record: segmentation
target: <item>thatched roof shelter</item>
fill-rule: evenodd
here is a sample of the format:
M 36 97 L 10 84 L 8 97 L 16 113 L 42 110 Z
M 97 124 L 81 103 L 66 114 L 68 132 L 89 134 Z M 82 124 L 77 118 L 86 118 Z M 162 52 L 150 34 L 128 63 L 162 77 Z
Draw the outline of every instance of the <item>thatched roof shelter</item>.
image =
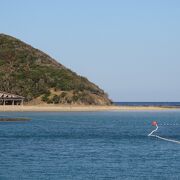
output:
M 21 96 L 5 92 L 1 91 L 0 92 L 0 105 L 18 105 L 23 104 L 24 98 L 25 97 Z

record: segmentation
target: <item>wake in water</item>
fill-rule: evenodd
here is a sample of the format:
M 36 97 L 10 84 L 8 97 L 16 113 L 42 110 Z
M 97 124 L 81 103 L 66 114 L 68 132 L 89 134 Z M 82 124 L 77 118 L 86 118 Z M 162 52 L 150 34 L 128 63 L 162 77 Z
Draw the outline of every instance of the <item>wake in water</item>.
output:
M 159 136 L 154 134 L 158 129 L 159 128 L 157 123 L 158 122 L 154 121 L 153 120 L 152 125 L 157 127 L 155 128 L 157 129 L 153 130 L 150 134 L 147 135 L 149 136 L 159 138 L 159 139 L 171 142 L 180 144 L 180 141 L 170 139 Z

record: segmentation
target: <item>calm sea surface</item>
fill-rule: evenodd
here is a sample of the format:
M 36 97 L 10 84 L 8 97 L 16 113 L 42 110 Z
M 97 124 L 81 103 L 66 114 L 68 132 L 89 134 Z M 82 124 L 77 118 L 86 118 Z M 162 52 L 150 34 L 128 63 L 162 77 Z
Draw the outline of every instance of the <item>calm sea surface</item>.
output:
M 165 141 L 147 136 L 153 129 L 151 125 L 151 120 L 157 120 L 159 124 L 159 128 L 158 135 L 176 140 L 180 140 L 180 111 L 161 111 L 147 112 L 109 112 L 59 113 L 0 113 L 0 116 L 15 117 L 30 117 L 32 120 L 28 122 L 0 122 L 0 180 L 29 179 L 37 180 L 41 179 L 70 180 L 79 179 L 83 180 L 90 179 L 125 179 L 129 180 L 134 179 L 140 180 L 143 179 L 164 179 L 162 180 L 180 179 L 180 144 Z
M 180 107 L 180 102 L 114 102 L 115 105 L 126 106 L 155 106 L 170 107 Z

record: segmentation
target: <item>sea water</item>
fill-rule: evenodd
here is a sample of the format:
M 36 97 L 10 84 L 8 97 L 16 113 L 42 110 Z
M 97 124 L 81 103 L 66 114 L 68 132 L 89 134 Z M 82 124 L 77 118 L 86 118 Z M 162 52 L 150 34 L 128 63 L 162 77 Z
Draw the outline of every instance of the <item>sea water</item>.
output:
M 115 105 L 122 106 L 146 106 L 161 107 L 180 107 L 180 102 L 114 102 Z
M 43 179 L 68 180 L 80 179 L 84 180 L 89 179 L 126 179 L 128 180 L 135 179 L 139 180 L 144 179 L 180 179 L 180 144 L 165 141 L 152 137 L 146 136 L 154 129 L 151 125 L 152 120 L 158 121 L 159 127 L 157 134 L 163 137 L 170 138 L 176 140 L 180 140 L 180 111 L 139 111 L 130 112 L 126 111 L 118 112 L 62 112 L 52 113 L 48 112 L 38 113 L 0 113 L 0 116 L 7 117 L 22 117 L 31 118 L 31 121 L 19 122 L 0 122 L 0 180 L 25 179 Z

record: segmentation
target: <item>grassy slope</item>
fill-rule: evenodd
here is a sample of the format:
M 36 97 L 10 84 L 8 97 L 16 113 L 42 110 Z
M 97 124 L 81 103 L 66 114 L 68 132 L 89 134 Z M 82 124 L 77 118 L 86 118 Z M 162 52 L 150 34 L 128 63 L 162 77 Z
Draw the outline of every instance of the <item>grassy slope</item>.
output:
M 66 68 L 46 54 L 36 49 L 13 37 L 2 34 L 0 34 L 0 77 L 1 81 L 0 86 L 0 90 L 15 93 L 24 96 L 28 102 L 36 98 L 41 96 L 43 100 L 49 103 L 66 103 L 89 104 L 110 104 L 110 101 L 104 91 L 94 84 L 90 82 L 85 78 L 77 75 L 77 74 Z M 60 95 L 52 94 L 51 88 L 57 91 L 62 93 L 58 94 Z

